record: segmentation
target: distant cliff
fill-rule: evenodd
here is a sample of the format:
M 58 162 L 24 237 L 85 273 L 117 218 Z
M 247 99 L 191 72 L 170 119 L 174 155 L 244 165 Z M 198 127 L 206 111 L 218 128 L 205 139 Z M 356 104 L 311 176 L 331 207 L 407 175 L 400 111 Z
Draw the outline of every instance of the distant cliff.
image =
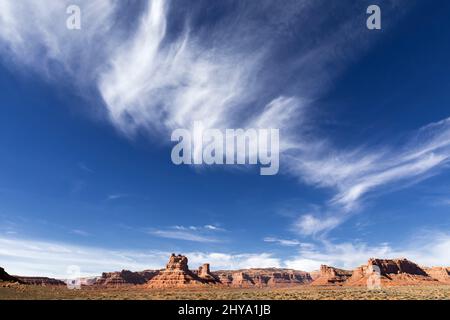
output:
M 188 260 L 186 256 L 172 254 L 164 270 L 148 270 L 137 272 L 126 270 L 114 272 L 104 272 L 100 277 L 85 279 L 81 284 L 86 285 L 107 286 L 140 285 L 150 288 L 179 288 L 201 286 L 228 287 L 237 288 L 253 288 L 298 286 L 302 285 L 323 286 L 365 286 L 374 279 L 384 286 L 421 285 L 450 284 L 450 267 L 434 267 L 430 268 L 422 267 L 413 262 L 406 259 L 369 259 L 367 263 L 352 270 L 345 270 L 325 265 L 321 266 L 320 271 L 306 272 L 292 269 L 272 268 L 252 268 L 248 269 L 211 271 L 208 263 L 203 264 L 196 270 L 190 270 L 188 266 Z M 34 285 L 63 285 L 64 281 L 43 277 L 32 277 L 12 276 L 6 273 L 4 269 L 0 268 L 0 281 L 16 282 Z
M 21 283 L 21 281 L 16 277 L 9 275 L 4 269 L 0 267 L 0 281 L 9 282 L 17 282 Z

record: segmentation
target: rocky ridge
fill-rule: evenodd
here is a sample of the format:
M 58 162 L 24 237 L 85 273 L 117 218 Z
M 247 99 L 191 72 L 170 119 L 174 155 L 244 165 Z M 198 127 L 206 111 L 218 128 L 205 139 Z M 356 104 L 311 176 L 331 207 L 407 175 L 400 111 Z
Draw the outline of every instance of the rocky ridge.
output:
M 0 267 L 0 281 L 5 282 L 15 282 L 22 283 L 22 281 L 16 277 L 10 275 L 4 270 L 5 269 Z
M 14 276 L 17 278 L 24 284 L 35 285 L 40 285 L 44 286 L 49 285 L 67 285 L 64 281 L 56 279 L 45 277 L 30 277 L 18 276 Z
M 312 279 L 309 273 L 303 271 L 299 271 L 291 269 L 267 268 L 261 268 L 259 269 L 255 268 L 253 269 L 229 270 L 224 270 L 212 272 L 215 277 L 219 279 L 220 283 L 232 287 L 277 287 L 309 284 L 312 280 Z
M 147 270 L 139 272 L 134 272 L 127 270 L 123 270 L 119 272 L 104 272 L 101 277 L 95 280 L 94 285 L 114 286 L 123 285 L 135 285 L 144 284 L 148 282 L 148 281 L 159 273 L 159 270 Z
M 301 285 L 324 286 L 365 286 L 374 279 L 379 279 L 380 284 L 384 286 L 419 285 L 450 284 L 450 268 L 443 267 L 423 268 L 406 259 L 369 259 L 366 264 L 351 270 L 346 270 L 324 265 L 321 266 L 320 271 L 306 272 L 291 269 L 269 268 L 260 268 L 233 270 L 225 270 L 211 271 L 209 264 L 204 264 L 196 270 L 189 270 L 186 257 L 181 255 L 172 255 L 165 269 L 157 271 L 153 270 L 147 271 L 147 277 L 142 277 L 142 273 L 136 273 L 129 271 L 123 271 L 119 273 L 104 273 L 101 279 L 96 284 L 110 285 L 115 284 L 140 284 L 145 283 L 148 288 L 172 288 L 210 285 L 214 285 L 241 288 L 264 287 L 280 287 Z
M 353 286 L 362 286 L 366 285 L 370 278 L 379 273 L 380 283 L 385 286 L 407 285 L 424 284 L 434 284 L 438 281 L 431 277 L 419 266 L 415 263 L 406 259 L 373 259 L 369 259 L 368 263 L 359 267 L 354 270 L 352 275 L 347 281 L 346 285 Z
M 441 282 L 450 284 L 450 267 L 432 267 L 430 268 L 424 268 L 424 271 L 432 278 Z
M 324 265 L 321 266 L 320 271 L 307 272 L 290 269 L 272 268 L 256 268 L 248 269 L 211 271 L 208 263 L 203 264 L 196 270 L 190 270 L 188 266 L 188 260 L 186 256 L 172 254 L 164 270 L 147 270 L 139 272 L 124 270 L 117 272 L 104 272 L 101 277 L 83 279 L 82 285 L 112 286 L 133 285 L 142 285 L 148 288 L 181 288 L 207 285 L 221 287 L 247 288 L 281 287 L 302 285 L 323 286 L 365 286 L 372 281 L 378 282 L 382 286 L 423 285 L 450 284 L 450 267 L 434 267 L 430 268 L 422 267 L 413 262 L 406 259 L 369 259 L 367 263 L 351 271 Z M 19 283 L 31 285 L 63 285 L 64 281 L 43 277 L 30 277 L 12 276 L 6 273 L 4 269 L 0 268 L 0 282 Z

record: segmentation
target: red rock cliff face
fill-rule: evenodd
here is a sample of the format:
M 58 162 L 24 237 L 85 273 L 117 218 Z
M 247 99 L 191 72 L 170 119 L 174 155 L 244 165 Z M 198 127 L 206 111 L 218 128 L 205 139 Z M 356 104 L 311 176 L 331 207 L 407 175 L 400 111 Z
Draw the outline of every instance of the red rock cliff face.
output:
M 215 284 L 220 282 L 213 276 L 209 272 L 209 265 L 206 264 L 201 267 L 197 273 L 190 271 L 188 267 L 188 260 L 186 256 L 172 254 L 166 268 L 157 275 L 148 281 L 147 287 L 152 288 L 178 288 L 207 285 L 208 284 Z
M 216 276 L 213 275 L 210 271 L 210 267 L 209 263 L 206 263 L 204 264 L 198 268 L 197 275 L 201 280 L 207 283 L 217 283 L 219 282 Z
M 187 266 L 187 258 L 183 256 L 178 256 L 172 255 L 166 269 L 149 281 L 147 286 L 151 288 L 182 287 L 188 286 L 205 285 L 225 286 L 245 288 L 256 287 L 272 287 L 297 285 L 310 283 L 312 280 L 309 273 L 287 269 L 277 269 L 273 268 L 261 269 L 252 269 L 232 270 L 211 272 L 209 264 L 203 264 L 198 270 L 191 272 Z
M 25 284 L 33 285 L 50 286 L 62 286 L 67 284 L 64 281 L 56 279 L 45 277 L 30 277 L 16 276 L 17 278 Z
M 424 268 L 424 271 L 432 278 L 444 283 L 450 283 L 450 267 L 433 267 L 431 268 Z
M 320 273 L 318 277 L 310 284 L 316 286 L 331 285 L 341 285 L 345 283 L 352 275 L 352 271 L 341 269 L 336 268 L 324 265 L 322 265 L 320 269 Z
M 159 270 L 147 270 L 139 272 L 134 272 L 126 270 L 123 270 L 119 272 L 113 272 L 103 273 L 101 277 L 94 282 L 95 285 L 104 285 L 108 286 L 127 285 L 133 285 L 144 284 L 159 273 Z
M 379 276 L 381 284 L 385 286 L 410 285 L 421 284 L 433 284 L 437 281 L 431 277 L 418 265 L 406 259 L 369 259 L 367 265 L 364 265 L 355 269 L 351 278 L 346 283 L 346 285 L 353 286 L 365 286 L 370 277 Z
M 309 284 L 312 280 L 311 276 L 306 272 L 289 269 L 268 268 L 264 269 L 253 269 L 231 270 L 212 272 L 219 279 L 222 284 L 233 287 L 276 287 Z
M 426 272 L 416 264 L 406 259 L 369 259 L 368 266 L 376 266 L 380 268 L 381 275 L 386 275 L 406 273 L 407 274 L 414 275 L 427 276 Z

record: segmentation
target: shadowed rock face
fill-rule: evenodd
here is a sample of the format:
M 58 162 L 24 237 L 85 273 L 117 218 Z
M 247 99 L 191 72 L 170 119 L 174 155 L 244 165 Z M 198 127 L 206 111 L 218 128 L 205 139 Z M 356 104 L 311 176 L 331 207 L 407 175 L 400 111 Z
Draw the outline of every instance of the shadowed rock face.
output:
M 369 259 L 368 266 L 377 266 L 380 270 L 381 275 L 386 275 L 406 273 L 407 274 L 414 275 L 427 276 L 426 272 L 416 264 L 406 259 Z
M 310 284 L 315 286 L 326 285 L 341 285 L 347 281 L 352 275 L 352 271 L 341 269 L 336 268 L 324 265 L 321 265 L 320 272 L 319 276 Z
M 21 283 L 23 281 L 21 281 L 17 278 L 8 274 L 4 269 L 0 267 L 0 281 L 11 282 L 17 282 Z

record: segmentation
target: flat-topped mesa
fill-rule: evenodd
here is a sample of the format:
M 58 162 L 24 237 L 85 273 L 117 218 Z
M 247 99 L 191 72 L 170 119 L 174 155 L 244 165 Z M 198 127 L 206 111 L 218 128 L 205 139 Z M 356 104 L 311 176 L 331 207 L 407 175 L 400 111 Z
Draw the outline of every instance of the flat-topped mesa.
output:
M 365 286 L 370 278 L 379 275 L 381 283 L 386 286 L 411 285 L 418 284 L 435 284 L 437 281 L 428 275 L 420 266 L 413 262 L 406 259 L 379 259 L 371 258 L 366 265 L 363 265 L 355 269 L 351 278 L 347 281 L 346 285 L 353 286 Z
M 31 285 L 50 286 L 65 286 L 66 284 L 64 281 L 52 278 L 44 277 L 30 277 L 18 276 L 14 276 L 25 284 Z
M 381 275 L 398 274 L 404 273 L 408 274 L 413 275 L 427 276 L 427 273 L 415 263 L 406 259 L 377 259 L 371 258 L 368 262 L 368 266 L 377 266 L 380 270 Z
M 280 287 L 309 284 L 312 280 L 310 274 L 306 272 L 289 269 L 269 268 L 264 268 L 258 269 L 253 269 L 229 270 L 224 270 L 213 272 L 216 278 L 218 278 L 223 285 L 234 287 Z
M 112 285 L 116 286 L 121 285 L 135 285 L 144 284 L 153 277 L 157 275 L 160 272 L 157 270 L 147 270 L 139 272 L 134 272 L 127 270 L 123 270 L 119 272 L 104 272 L 101 277 L 95 280 L 94 285 L 101 285 L 108 286 Z
M 188 265 L 188 260 L 186 256 L 172 254 L 167 265 L 165 270 L 162 271 L 157 275 L 149 280 L 147 284 L 148 288 L 180 288 L 188 286 L 195 286 L 219 283 L 209 272 L 209 264 L 205 264 L 201 267 L 199 269 L 197 274 L 189 270 Z

